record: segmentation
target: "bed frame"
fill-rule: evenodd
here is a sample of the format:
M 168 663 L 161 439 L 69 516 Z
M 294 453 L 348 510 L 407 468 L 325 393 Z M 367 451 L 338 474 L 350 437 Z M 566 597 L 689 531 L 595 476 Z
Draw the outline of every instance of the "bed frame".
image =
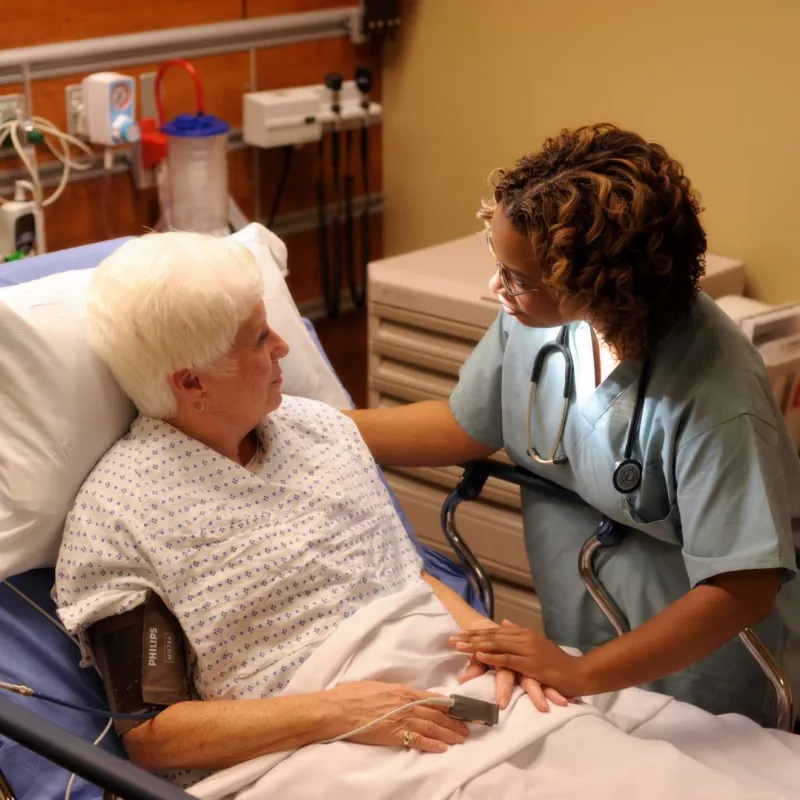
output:
M 491 579 L 458 530 L 455 523 L 456 510 L 462 501 L 476 501 L 489 477 L 510 482 L 522 488 L 534 489 L 560 499 L 581 503 L 585 502 L 575 493 L 518 467 L 514 467 L 487 460 L 468 463 L 457 486 L 444 503 L 441 514 L 442 528 L 449 543 L 476 584 L 488 616 L 494 617 L 494 600 Z M 623 539 L 610 527 L 602 527 L 584 543 L 579 555 L 579 572 L 588 592 L 620 636 L 626 631 L 624 621 L 614 602 L 604 590 L 597 577 L 594 567 L 594 557 L 599 549 L 618 545 Z M 776 729 L 791 732 L 793 724 L 793 700 L 791 686 L 772 655 L 752 629 L 747 628 L 739 633 L 740 639 L 772 685 L 776 695 Z

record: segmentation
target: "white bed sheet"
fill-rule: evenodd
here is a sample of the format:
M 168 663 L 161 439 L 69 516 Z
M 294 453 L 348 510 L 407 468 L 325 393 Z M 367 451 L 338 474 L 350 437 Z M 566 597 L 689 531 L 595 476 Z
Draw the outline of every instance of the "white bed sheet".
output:
M 800 738 L 766 730 L 739 716 L 716 717 L 662 695 L 632 689 L 545 714 L 538 713 L 520 689 L 494 729 L 475 728 L 467 742 L 439 755 L 346 743 L 310 746 L 296 751 L 268 755 L 220 772 L 195 786 L 190 793 L 206 800 L 235 797 L 239 800 L 264 800 L 274 797 L 391 800 L 422 797 L 426 800 L 484 800 L 488 798 L 594 800 L 629 798 L 697 800 L 714 797 L 730 800 L 800 799 Z M 285 693 L 297 694 L 330 688 L 343 681 L 370 680 L 397 681 L 446 693 L 457 692 L 491 700 L 494 680 L 488 675 L 459 687 L 456 680 L 464 667 L 464 657 L 450 650 L 446 639 L 457 626 L 422 581 L 397 595 L 377 601 L 347 620 L 298 671 Z

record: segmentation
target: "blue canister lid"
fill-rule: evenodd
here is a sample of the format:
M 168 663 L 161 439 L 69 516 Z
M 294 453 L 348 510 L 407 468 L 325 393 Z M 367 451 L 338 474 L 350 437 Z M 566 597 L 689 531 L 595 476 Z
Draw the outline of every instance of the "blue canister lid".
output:
M 162 132 L 170 136 L 185 137 L 209 137 L 223 134 L 230 131 L 230 125 L 226 122 L 211 115 L 199 114 L 195 115 L 189 114 L 181 114 L 162 126 Z

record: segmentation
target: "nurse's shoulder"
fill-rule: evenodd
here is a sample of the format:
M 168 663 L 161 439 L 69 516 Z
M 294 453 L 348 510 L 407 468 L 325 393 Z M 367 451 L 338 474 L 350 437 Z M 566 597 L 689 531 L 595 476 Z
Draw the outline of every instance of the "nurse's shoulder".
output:
M 679 405 L 682 425 L 681 439 L 685 441 L 727 421 L 743 415 L 751 415 L 780 430 L 783 424 L 761 356 L 739 328 L 708 295 L 700 292 L 689 319 L 678 325 L 659 350 L 657 358 L 660 363 L 664 396 L 672 398 Z

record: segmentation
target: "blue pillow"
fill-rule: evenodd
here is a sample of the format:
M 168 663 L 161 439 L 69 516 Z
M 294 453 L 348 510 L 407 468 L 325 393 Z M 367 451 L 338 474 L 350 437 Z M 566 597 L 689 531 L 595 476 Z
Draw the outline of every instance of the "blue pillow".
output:
M 108 707 L 102 683 L 95 670 L 79 667 L 80 655 L 77 645 L 3 582 L 0 586 L 0 680 L 28 685 L 35 689 L 79 705 L 104 709 Z M 4 737 L 0 737 L 0 767 L 18 800 L 63 800 L 70 773 Z M 107 725 L 107 718 L 87 714 L 35 699 L 8 694 L 9 699 L 92 743 Z M 53 569 L 38 569 L 13 577 L 9 582 L 55 618 L 55 606 L 50 595 L 54 580 Z M 72 800 L 102 800 L 102 790 L 77 777 L 72 790 Z M 126 759 L 124 748 L 112 728 L 98 747 Z
M 23 283 L 54 274 L 74 270 L 91 268 L 96 266 L 123 243 L 133 237 L 124 237 L 35 256 L 0 265 L 0 287 Z

